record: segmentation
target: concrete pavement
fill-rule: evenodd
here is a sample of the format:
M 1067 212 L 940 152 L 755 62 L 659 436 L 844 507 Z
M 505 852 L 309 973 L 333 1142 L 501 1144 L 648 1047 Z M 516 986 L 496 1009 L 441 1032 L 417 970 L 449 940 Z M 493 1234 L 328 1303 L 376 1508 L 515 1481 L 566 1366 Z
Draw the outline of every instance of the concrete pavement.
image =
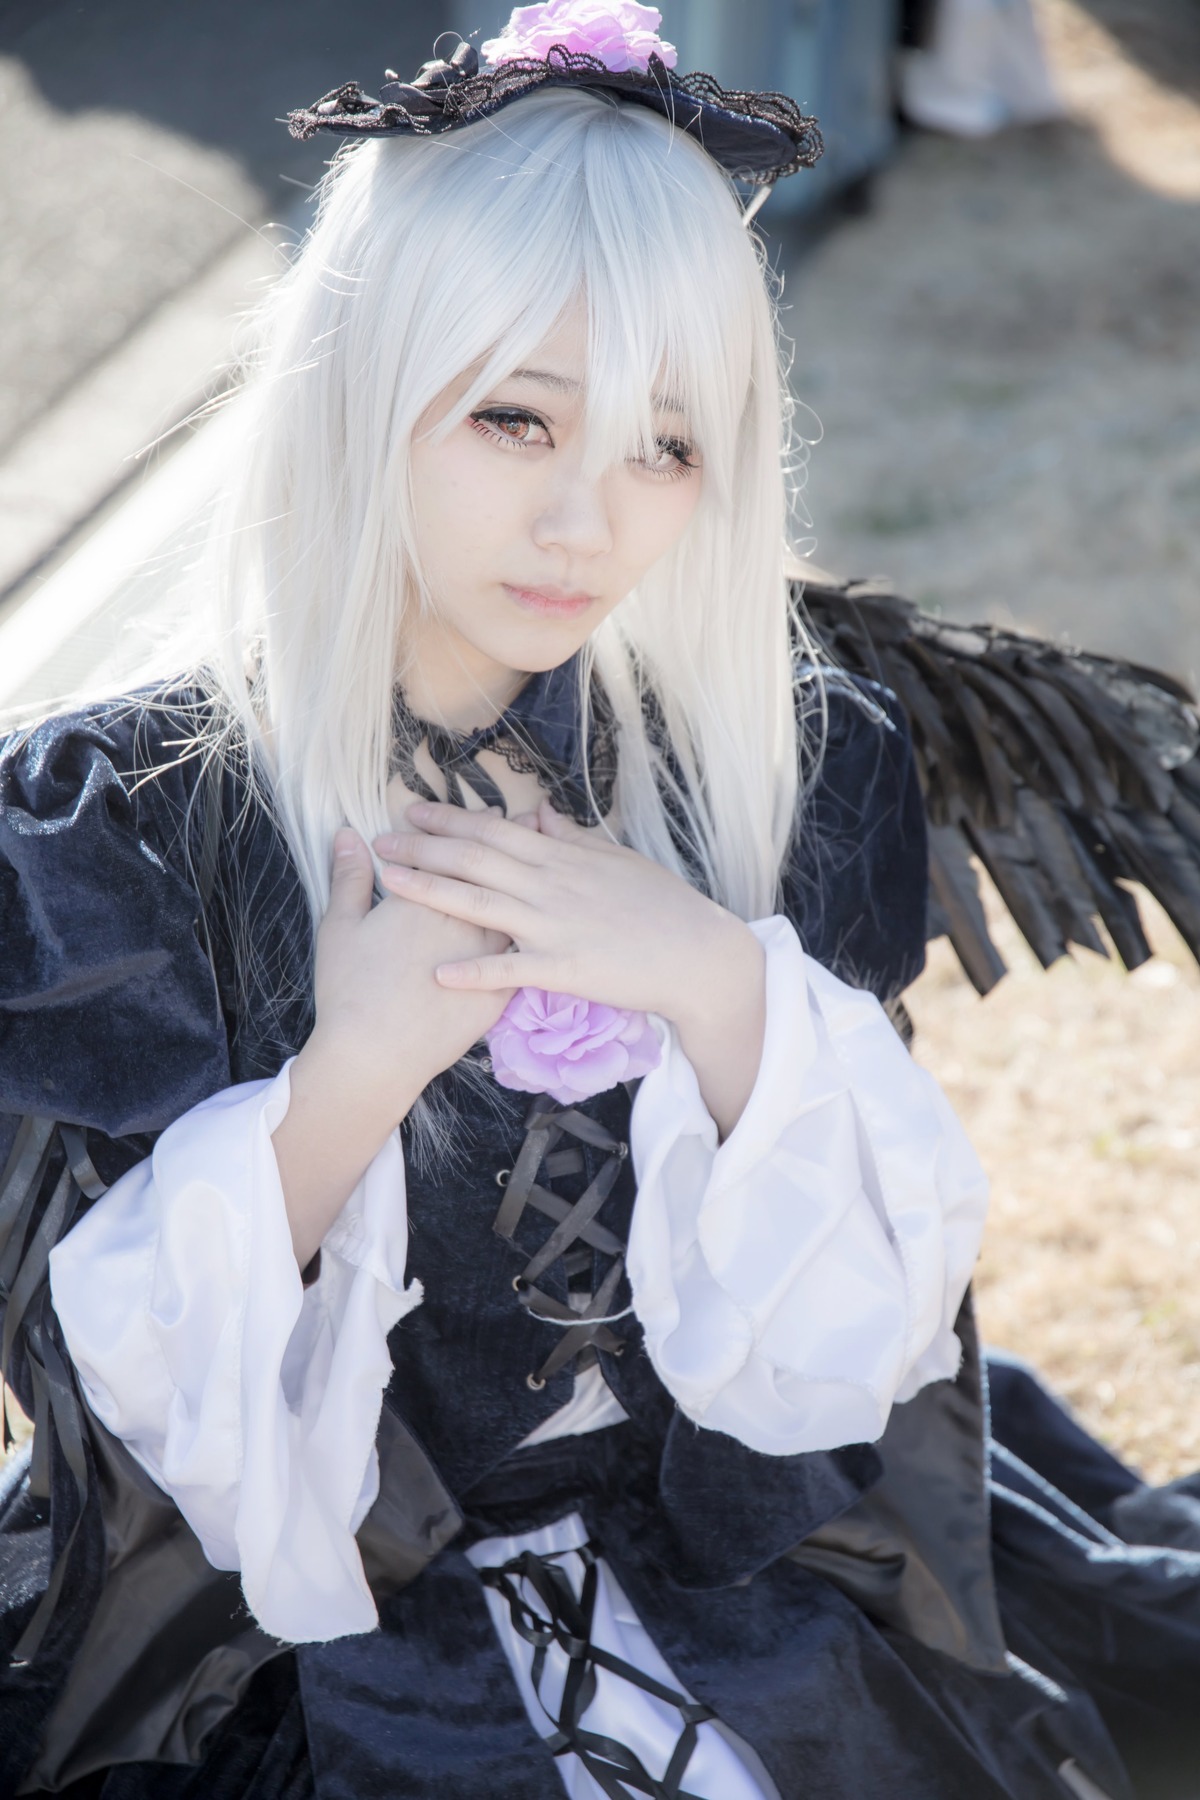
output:
M 443 22 L 442 0 L 410 0 L 402 6 L 367 0 L 336 8 L 320 0 L 78 0 L 11 0 L 0 16 L 0 530 L 0 617 L 47 572 L 61 548 L 125 482 L 142 478 L 143 453 L 223 383 L 235 318 L 280 264 L 280 247 L 303 226 L 303 203 L 335 144 L 294 142 L 279 121 L 290 107 L 309 102 L 340 79 L 378 80 L 384 66 L 414 67 L 429 54 Z

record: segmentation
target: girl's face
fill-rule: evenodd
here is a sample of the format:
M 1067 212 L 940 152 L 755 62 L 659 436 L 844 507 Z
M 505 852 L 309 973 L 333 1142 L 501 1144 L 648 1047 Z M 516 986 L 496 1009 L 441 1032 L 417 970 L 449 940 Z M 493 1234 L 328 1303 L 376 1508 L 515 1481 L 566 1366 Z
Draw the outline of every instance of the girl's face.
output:
M 585 474 L 584 390 L 587 328 L 580 308 L 517 370 L 496 385 L 475 410 L 437 442 L 428 433 L 454 406 L 470 382 L 468 374 L 441 393 L 419 424 L 410 456 L 417 549 L 434 601 L 432 616 L 415 619 L 406 649 L 406 685 L 416 710 L 432 706 L 449 725 L 478 723 L 482 696 L 501 707 L 518 691 L 522 676 L 564 663 L 683 533 L 697 504 L 701 483 L 699 460 L 682 416 L 668 407 L 654 411 L 659 453 L 652 463 L 633 461 Z

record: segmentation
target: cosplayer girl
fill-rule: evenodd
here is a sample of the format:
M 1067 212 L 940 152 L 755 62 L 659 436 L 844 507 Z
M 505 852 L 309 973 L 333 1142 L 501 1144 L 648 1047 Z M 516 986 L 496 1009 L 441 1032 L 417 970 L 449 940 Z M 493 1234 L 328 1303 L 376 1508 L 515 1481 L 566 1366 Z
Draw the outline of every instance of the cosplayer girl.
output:
M 926 849 L 909 743 L 892 695 L 817 669 L 787 598 L 785 384 L 762 260 L 730 174 L 768 181 L 816 154 L 814 128 L 786 103 L 672 75 L 650 9 L 624 4 L 595 40 L 563 5 L 519 11 L 481 74 L 469 49 L 372 101 L 344 88 L 296 123 L 365 135 L 333 165 L 309 242 L 269 303 L 221 536 L 227 554 L 213 658 L 195 679 L 53 720 L 8 744 L 2 765 L 4 1354 L 11 1382 L 37 1420 L 35 1465 L 6 1498 L 11 1658 L 2 1687 L 9 1791 L 124 1797 L 613 1796 L 973 1798 L 1131 1793 L 1110 1729 L 1170 1725 L 1171 1681 L 1121 1710 L 1122 1653 L 1110 1658 L 1107 1724 L 1085 1689 L 1097 1632 L 1166 1590 L 1195 1618 L 1199 1557 L 1139 1570 L 1132 1598 L 1101 1593 L 1048 1485 L 993 1571 L 985 1488 L 980 1370 L 965 1296 L 985 1212 L 981 1170 L 934 1083 L 911 1062 L 883 1007 L 923 958 Z

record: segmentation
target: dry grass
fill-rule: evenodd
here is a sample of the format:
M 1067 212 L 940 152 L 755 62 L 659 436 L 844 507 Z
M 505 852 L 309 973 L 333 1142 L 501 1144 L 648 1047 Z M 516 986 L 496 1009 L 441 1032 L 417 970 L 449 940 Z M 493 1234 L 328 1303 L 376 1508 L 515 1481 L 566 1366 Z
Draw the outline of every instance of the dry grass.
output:
M 944 940 L 931 946 L 929 968 L 910 996 L 920 1060 L 942 1081 L 993 1180 L 993 1201 L 976 1287 L 984 1337 L 1030 1359 L 1100 1437 L 1154 1480 L 1163 1481 L 1200 1466 L 1200 1240 L 1196 1167 L 1200 1144 L 1200 974 L 1162 910 L 1139 895 L 1158 956 L 1133 975 L 1086 952 L 1043 973 L 993 898 L 993 929 L 1012 972 L 986 1000 L 977 999 Z

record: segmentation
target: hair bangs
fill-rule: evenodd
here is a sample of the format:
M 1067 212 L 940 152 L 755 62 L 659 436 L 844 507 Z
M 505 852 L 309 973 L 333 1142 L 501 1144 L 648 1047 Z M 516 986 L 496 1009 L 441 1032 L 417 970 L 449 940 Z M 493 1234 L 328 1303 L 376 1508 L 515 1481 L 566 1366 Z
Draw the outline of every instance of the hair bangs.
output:
M 668 435 L 681 435 L 703 456 L 709 497 L 728 504 L 731 493 L 736 436 L 751 378 L 745 301 L 761 292 L 761 275 L 729 181 L 691 139 L 645 108 L 602 105 L 582 140 L 583 205 L 579 212 L 589 329 L 588 421 L 590 458 L 596 469 L 629 457 L 654 461 L 663 431 L 661 414 L 679 415 Z
M 532 96 L 525 106 L 463 133 L 457 147 L 444 138 L 424 147 L 428 158 L 450 155 L 454 164 L 437 172 L 463 204 L 452 205 L 422 329 L 410 334 L 409 361 L 421 371 L 420 390 L 431 399 L 470 366 L 474 375 L 435 433 L 448 432 L 551 333 L 573 306 L 584 305 L 588 321 L 588 367 L 580 373 L 586 389 L 589 471 L 629 459 L 655 461 L 663 436 L 680 437 L 703 454 L 706 486 L 720 505 L 731 502 L 739 427 L 752 377 L 746 302 L 761 290 L 761 273 L 729 182 L 701 149 L 650 111 L 617 104 L 604 95 L 550 92 Z M 448 368 L 438 353 L 451 340 L 459 347 L 458 367 Z M 465 261 L 484 278 L 460 279 Z

